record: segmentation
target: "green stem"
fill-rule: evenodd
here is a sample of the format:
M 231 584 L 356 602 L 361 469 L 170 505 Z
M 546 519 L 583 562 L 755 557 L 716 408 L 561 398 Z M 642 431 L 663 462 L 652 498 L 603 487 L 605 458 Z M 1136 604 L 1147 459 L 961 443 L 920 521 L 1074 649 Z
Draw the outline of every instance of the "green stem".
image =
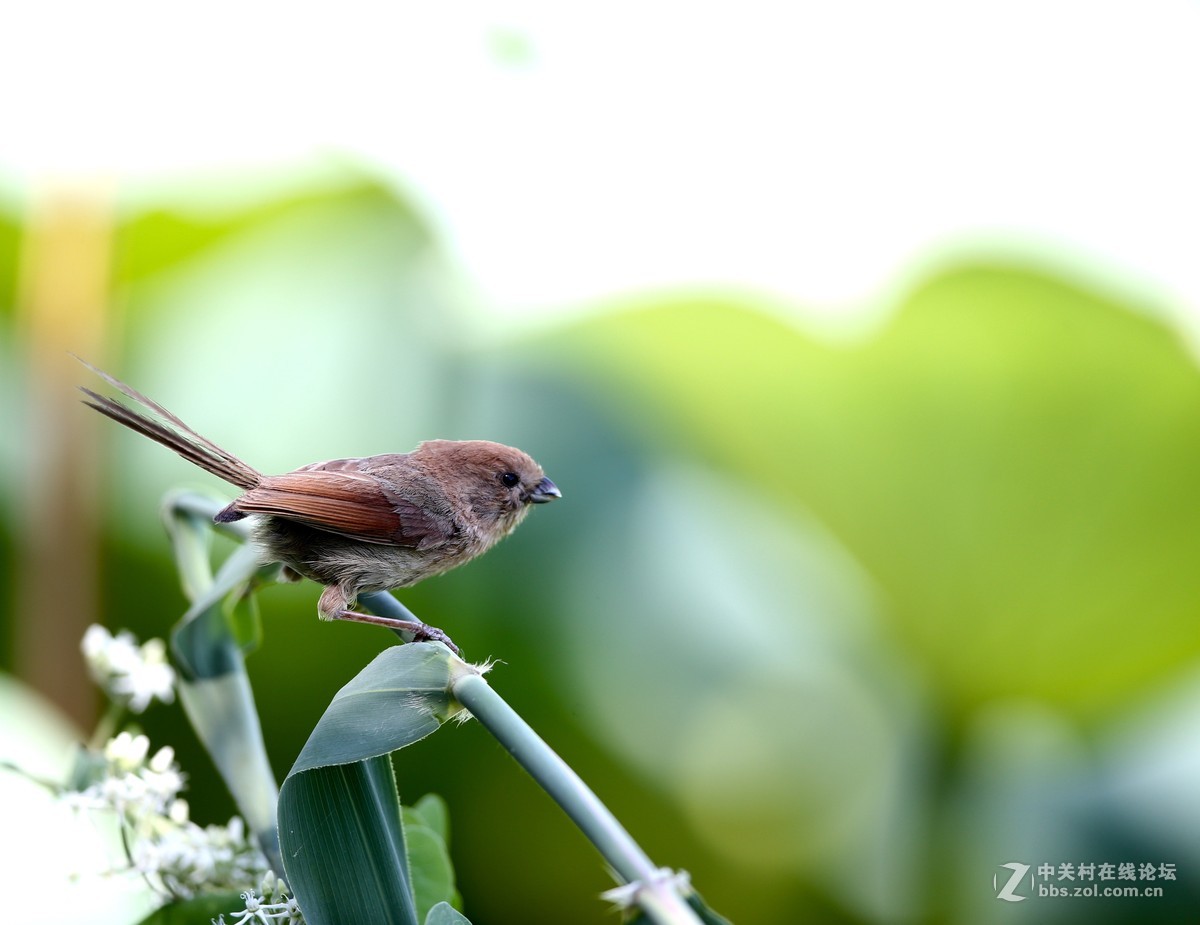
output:
M 582 780 L 478 673 L 465 671 L 451 682 L 451 692 L 558 804 L 596 847 L 623 883 L 638 883 L 635 900 L 653 921 L 662 925 L 698 925 L 700 920 L 680 895 L 678 887 L 656 866 L 617 819 Z
M 108 741 L 114 735 L 125 712 L 125 705 L 110 699 L 106 711 L 99 721 L 87 745 L 89 751 L 101 752 Z

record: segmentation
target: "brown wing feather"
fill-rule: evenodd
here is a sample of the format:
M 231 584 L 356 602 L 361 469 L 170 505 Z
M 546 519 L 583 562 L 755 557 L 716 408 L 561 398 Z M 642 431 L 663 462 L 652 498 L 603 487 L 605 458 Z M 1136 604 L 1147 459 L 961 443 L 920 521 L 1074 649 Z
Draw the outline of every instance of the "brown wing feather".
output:
M 392 488 L 369 475 L 307 468 L 282 475 L 265 477 L 258 486 L 244 493 L 229 506 L 233 509 L 249 514 L 267 514 L 295 521 L 361 541 L 380 544 L 425 548 L 437 545 L 450 538 L 452 530 L 450 524 L 440 524 L 417 504 L 402 497 Z

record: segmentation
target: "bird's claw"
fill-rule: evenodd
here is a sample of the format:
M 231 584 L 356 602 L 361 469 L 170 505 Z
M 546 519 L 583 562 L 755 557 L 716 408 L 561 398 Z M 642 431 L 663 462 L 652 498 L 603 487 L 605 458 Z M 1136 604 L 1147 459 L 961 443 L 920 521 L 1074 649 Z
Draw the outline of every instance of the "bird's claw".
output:
M 440 643 L 447 647 L 456 656 L 461 654 L 459 649 L 445 632 L 439 628 L 421 624 L 419 628 L 414 631 L 412 642 L 431 642 Z

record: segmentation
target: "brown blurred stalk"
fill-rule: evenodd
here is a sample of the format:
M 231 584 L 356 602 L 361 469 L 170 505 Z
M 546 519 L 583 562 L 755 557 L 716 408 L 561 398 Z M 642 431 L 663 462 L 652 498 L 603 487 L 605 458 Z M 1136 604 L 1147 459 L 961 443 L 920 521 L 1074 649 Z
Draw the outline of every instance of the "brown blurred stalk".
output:
M 18 674 L 86 729 L 94 720 L 96 694 L 87 677 L 78 645 L 86 626 L 99 620 L 98 457 L 94 424 L 82 413 L 75 388 L 81 369 L 69 353 L 100 360 L 108 303 L 114 219 L 108 187 L 99 183 L 45 188 L 32 203 L 22 249 L 18 295 L 20 317 L 28 346 L 29 422 L 23 437 L 28 468 L 18 556 L 15 633 L 15 663 Z

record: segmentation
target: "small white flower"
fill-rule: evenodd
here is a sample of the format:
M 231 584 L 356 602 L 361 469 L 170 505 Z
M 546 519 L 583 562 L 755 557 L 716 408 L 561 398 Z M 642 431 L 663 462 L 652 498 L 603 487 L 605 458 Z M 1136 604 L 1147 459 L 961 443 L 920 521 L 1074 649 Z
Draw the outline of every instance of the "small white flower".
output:
M 142 713 L 155 698 L 167 704 L 174 700 L 175 671 L 166 661 L 164 656 L 160 658 L 139 658 L 124 666 L 122 672 L 113 676 L 109 686 L 110 693 L 127 702 L 129 709 L 135 713 Z M 146 646 L 140 652 L 145 655 Z M 149 642 L 162 642 L 157 639 Z
M 171 822 L 181 826 L 189 822 L 190 808 L 186 800 L 177 798 L 169 806 L 167 815 Z
M 174 749 L 170 746 L 162 746 L 151 759 L 148 766 L 151 771 L 162 774 L 172 769 L 174 758 Z
M 108 695 L 134 712 L 141 713 L 155 699 L 170 703 L 174 698 L 175 672 L 168 662 L 166 644 L 160 639 L 151 639 L 139 647 L 134 636 L 124 630 L 114 637 L 103 626 L 91 625 L 85 633 L 81 645 L 91 676 L 105 691 Z
M 81 649 L 89 668 L 98 663 L 112 640 L 110 632 L 104 626 L 93 624 L 86 630 L 81 642 Z
M 142 876 L 166 897 L 189 898 L 206 893 L 227 892 L 261 880 L 262 895 L 249 891 L 245 896 L 246 911 L 235 913 L 234 925 L 251 922 L 302 925 L 303 919 L 295 902 L 288 897 L 284 883 L 268 873 L 267 861 L 255 839 L 247 836 L 244 820 L 235 816 L 227 824 L 202 827 L 189 820 L 189 804 L 178 796 L 185 782 L 171 747 L 165 746 L 151 754 L 149 738 L 124 731 L 112 737 L 102 749 L 103 763 L 92 761 L 92 782 L 83 791 L 62 793 L 61 801 L 76 810 L 103 810 L 117 814 L 130 870 Z M 86 632 L 82 648 L 96 673 L 115 672 L 127 679 L 144 664 L 165 666 L 165 648 L 158 641 L 139 648 L 127 633 L 114 639 L 100 626 Z
M 160 842 L 147 838 L 137 838 L 132 840 L 129 846 L 130 861 L 134 870 L 143 875 L 152 875 L 157 873 L 163 866 L 164 853 Z
M 153 812 L 157 801 L 149 793 L 144 781 L 137 774 L 123 774 L 119 776 L 109 777 L 100 782 L 98 790 L 100 796 L 106 805 L 122 814 L 133 813 Z
M 287 888 L 286 883 L 276 876 L 273 870 L 268 870 L 264 875 L 260 885 L 260 892 L 264 899 L 269 898 L 273 898 L 279 895 L 285 895 L 289 892 Z
M 229 913 L 235 917 L 230 925 L 248 925 L 251 921 L 265 924 L 278 923 L 285 925 L 303 925 L 304 918 L 295 899 L 288 894 L 286 884 L 273 876 L 269 871 L 264 879 L 261 895 L 252 890 L 242 892 L 243 910 Z M 225 922 L 223 914 L 218 920 L 213 920 L 214 925 Z
M 101 677 L 119 675 L 128 671 L 140 661 L 140 655 L 136 639 L 129 631 L 122 631 L 115 636 L 110 636 L 102 650 L 94 661 L 95 666 L 103 673 Z
M 144 734 L 135 736 L 124 730 L 105 744 L 104 754 L 105 758 L 114 769 L 121 771 L 131 771 L 139 769 L 145 761 L 149 748 L 149 740 Z
M 141 777 L 145 785 L 147 794 L 153 797 L 165 815 L 172 802 L 184 786 L 183 776 L 177 771 L 172 769 L 162 773 L 156 773 L 148 770 L 142 772 Z

